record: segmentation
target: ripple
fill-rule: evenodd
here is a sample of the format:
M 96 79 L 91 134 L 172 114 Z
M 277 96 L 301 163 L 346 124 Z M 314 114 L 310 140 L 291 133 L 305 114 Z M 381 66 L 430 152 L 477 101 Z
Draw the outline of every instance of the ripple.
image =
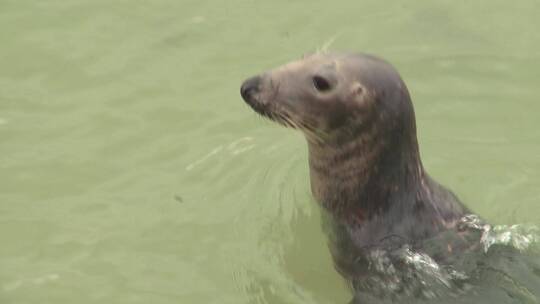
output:
M 47 274 L 33 278 L 29 279 L 20 279 L 4 284 L 2 289 L 6 292 L 8 292 L 16 290 L 25 285 L 31 284 L 36 285 L 41 285 L 58 280 L 60 277 L 58 274 L 54 273 L 49 273 L 51 274 Z
M 186 165 L 186 170 L 189 171 L 211 158 L 214 154 L 215 155 L 223 150 L 223 146 L 221 145 L 219 146 L 218 146 L 208 153 L 202 157 L 191 163 L 187 166 Z
M 252 143 L 254 139 L 248 136 L 233 141 L 228 144 L 223 145 L 219 145 L 203 156 L 186 166 L 186 170 L 189 171 L 193 169 L 199 165 L 207 161 L 215 155 L 221 152 L 227 152 L 231 155 L 237 155 L 248 151 L 254 148 L 256 145 Z

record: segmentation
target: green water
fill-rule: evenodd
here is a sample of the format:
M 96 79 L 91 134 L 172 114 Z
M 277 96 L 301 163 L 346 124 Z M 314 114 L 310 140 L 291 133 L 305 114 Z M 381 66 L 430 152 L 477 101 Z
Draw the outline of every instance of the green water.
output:
M 0 303 L 347 303 L 351 294 L 333 268 L 319 225 L 318 210 L 310 195 L 305 141 L 299 134 L 264 121 L 242 102 L 238 89 L 244 78 L 318 49 L 333 41 L 329 49 L 371 52 L 387 59 L 398 68 L 410 89 L 416 109 L 420 145 L 425 166 L 434 177 L 454 190 L 471 208 L 493 223 L 540 223 L 540 33 L 540 3 L 534 0 L 512 1 L 344 1 L 340 2 L 231 0 L 227 1 L 134 1 L 77 0 L 24 1 L 0 0 Z

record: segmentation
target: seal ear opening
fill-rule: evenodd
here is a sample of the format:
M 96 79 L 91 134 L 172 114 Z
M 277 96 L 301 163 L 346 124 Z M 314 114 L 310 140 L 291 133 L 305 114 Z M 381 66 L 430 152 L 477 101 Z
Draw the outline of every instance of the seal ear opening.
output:
M 353 95 L 358 96 L 364 95 L 363 94 L 365 90 L 363 86 L 360 83 L 356 82 L 355 82 L 352 87 L 352 91 Z
M 369 104 L 370 104 L 372 99 L 371 92 L 366 89 L 366 87 L 359 82 L 355 82 L 351 85 L 350 94 L 350 100 L 355 104 L 361 108 L 363 108 Z

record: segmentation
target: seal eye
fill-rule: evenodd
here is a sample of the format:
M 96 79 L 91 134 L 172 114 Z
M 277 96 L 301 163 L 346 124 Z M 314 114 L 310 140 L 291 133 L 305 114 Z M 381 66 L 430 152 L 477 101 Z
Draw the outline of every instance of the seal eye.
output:
M 318 91 L 323 92 L 327 91 L 331 89 L 331 85 L 330 85 L 329 81 L 322 77 L 322 76 L 317 75 L 313 77 L 313 82 L 314 86 Z

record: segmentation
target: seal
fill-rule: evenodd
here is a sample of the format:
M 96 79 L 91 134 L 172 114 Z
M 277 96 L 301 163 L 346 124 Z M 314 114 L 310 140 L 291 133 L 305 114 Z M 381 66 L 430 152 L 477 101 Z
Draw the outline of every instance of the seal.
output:
M 313 195 L 322 208 L 325 230 L 329 237 L 329 245 L 337 270 L 344 276 L 352 281 L 355 289 L 360 290 L 362 285 L 359 278 L 366 276 L 369 266 L 359 261 L 369 252 L 365 248 L 391 247 L 397 248 L 406 243 L 419 248 L 427 240 L 445 231 L 455 229 L 462 217 L 470 212 L 451 191 L 442 186 L 428 175 L 421 162 L 416 132 L 415 114 L 408 89 L 395 68 L 387 62 L 372 55 L 344 53 L 317 53 L 289 63 L 248 79 L 242 84 L 240 92 L 246 103 L 258 113 L 282 125 L 300 130 L 305 136 L 308 146 L 311 189 Z M 449 244 L 436 258 L 442 260 L 454 244 Z

